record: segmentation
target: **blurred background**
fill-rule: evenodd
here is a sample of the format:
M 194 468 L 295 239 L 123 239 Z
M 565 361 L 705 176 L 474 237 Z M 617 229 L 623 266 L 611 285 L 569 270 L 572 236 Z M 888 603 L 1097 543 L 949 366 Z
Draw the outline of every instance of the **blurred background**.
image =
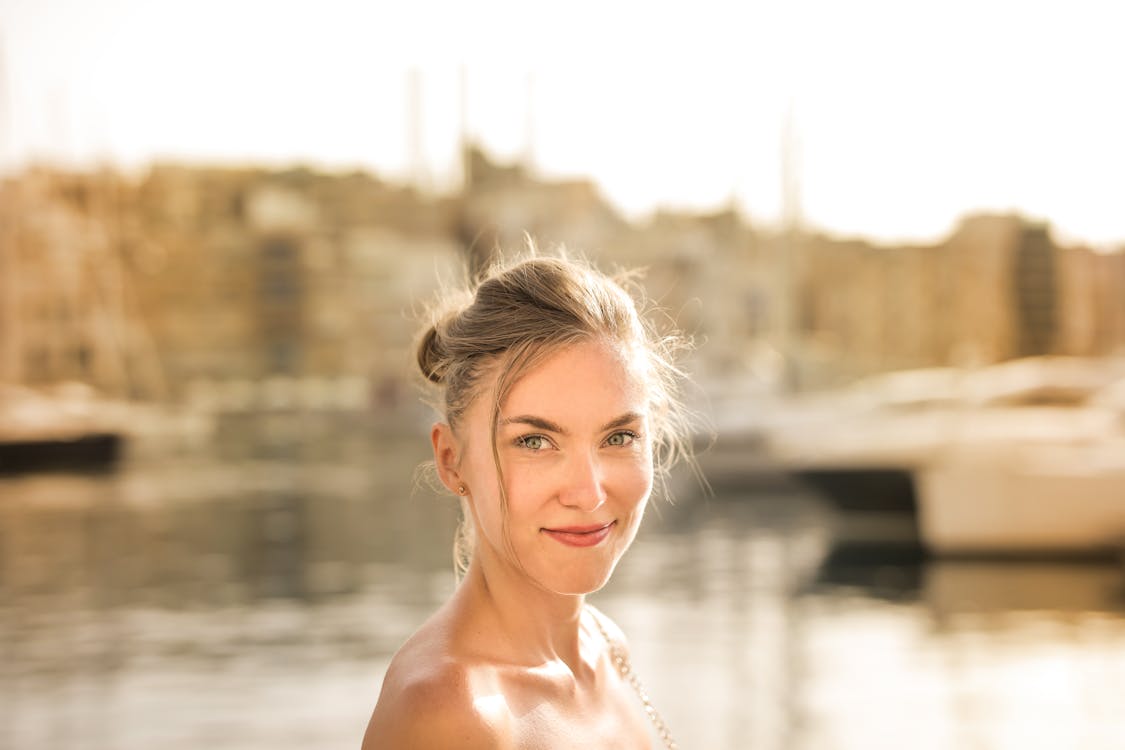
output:
M 418 401 L 409 347 L 426 301 L 501 248 L 567 245 L 604 267 L 644 267 L 646 291 L 698 344 L 686 361 L 691 405 L 711 424 L 697 439 L 709 493 L 686 471 L 677 472 L 609 586 L 593 597 L 630 635 L 636 667 L 682 748 L 1120 748 L 1125 741 L 1125 197 L 1125 107 L 1116 89 L 1125 58 L 1110 2 L 776 2 L 665 4 L 412 3 L 0 1 L 0 748 L 357 748 L 392 652 L 452 589 L 453 504 L 414 479 L 433 414 Z

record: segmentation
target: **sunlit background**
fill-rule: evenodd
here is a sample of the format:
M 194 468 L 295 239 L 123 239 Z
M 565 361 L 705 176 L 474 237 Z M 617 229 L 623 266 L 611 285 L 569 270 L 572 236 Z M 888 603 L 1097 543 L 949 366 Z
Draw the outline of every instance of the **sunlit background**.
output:
M 686 471 L 676 474 L 611 584 L 594 598 L 630 635 L 637 669 L 682 748 L 1094 748 L 1125 745 L 1125 377 L 1125 101 L 1117 92 L 1125 61 L 1114 2 L 974 2 L 420 3 L 0 0 L 0 748 L 356 748 L 392 652 L 452 588 L 453 505 L 415 480 L 432 415 L 419 401 L 409 365 L 418 312 L 437 290 L 503 248 L 564 243 L 606 267 L 646 267 L 646 291 L 695 339 L 689 400 L 710 425 L 698 437 L 709 494 Z

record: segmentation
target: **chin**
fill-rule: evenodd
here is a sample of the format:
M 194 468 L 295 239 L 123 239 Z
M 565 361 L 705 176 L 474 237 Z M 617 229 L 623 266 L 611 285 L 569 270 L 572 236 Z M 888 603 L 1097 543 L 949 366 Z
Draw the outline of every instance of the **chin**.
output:
M 556 574 L 548 577 L 542 581 L 546 588 L 557 593 L 567 595 L 583 595 L 593 593 L 604 587 L 609 580 L 613 571 L 614 566 L 607 569 L 592 571 L 582 574 L 571 573 L 570 575 L 563 576 Z

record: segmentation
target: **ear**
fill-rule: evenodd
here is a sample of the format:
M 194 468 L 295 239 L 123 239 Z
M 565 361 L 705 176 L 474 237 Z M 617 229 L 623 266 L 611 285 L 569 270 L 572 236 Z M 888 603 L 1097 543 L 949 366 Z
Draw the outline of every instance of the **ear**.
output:
M 444 486 L 455 494 L 459 494 L 457 489 L 463 485 L 459 472 L 460 460 L 460 446 L 449 424 L 445 423 L 434 423 L 431 432 L 431 440 L 433 448 L 434 462 L 440 479 Z

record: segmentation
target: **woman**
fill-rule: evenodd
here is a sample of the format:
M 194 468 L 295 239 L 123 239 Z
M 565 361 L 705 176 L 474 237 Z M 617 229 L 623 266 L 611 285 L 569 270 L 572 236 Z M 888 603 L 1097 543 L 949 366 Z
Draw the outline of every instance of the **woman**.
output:
M 490 272 L 461 303 L 437 317 L 422 337 L 417 356 L 422 375 L 438 387 L 443 420 L 431 429 L 434 463 L 440 482 L 462 500 L 463 522 L 459 538 L 463 575 L 453 595 L 401 648 L 390 664 L 363 743 L 364 750 L 443 748 L 651 748 L 647 715 L 665 747 L 676 747 L 631 670 L 624 635 L 607 617 L 585 603 L 585 596 L 603 586 L 635 536 L 654 483 L 682 452 L 685 419 L 674 391 L 678 373 L 669 361 L 675 337 L 655 337 L 642 322 L 634 302 L 622 286 L 588 266 L 569 259 L 534 257 Z

